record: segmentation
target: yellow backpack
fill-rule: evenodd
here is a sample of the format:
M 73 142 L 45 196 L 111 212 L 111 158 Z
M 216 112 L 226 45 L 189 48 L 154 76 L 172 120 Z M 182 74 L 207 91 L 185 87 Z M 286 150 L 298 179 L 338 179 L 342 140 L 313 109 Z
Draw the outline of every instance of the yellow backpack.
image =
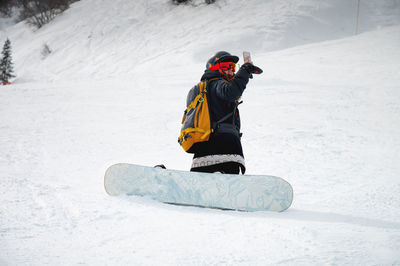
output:
M 186 152 L 191 153 L 195 152 L 191 149 L 195 143 L 207 141 L 209 140 L 210 135 L 213 131 L 211 123 L 209 107 L 207 96 L 207 80 L 200 82 L 189 91 L 187 98 L 187 107 L 183 114 L 181 133 L 178 139 L 179 143 Z

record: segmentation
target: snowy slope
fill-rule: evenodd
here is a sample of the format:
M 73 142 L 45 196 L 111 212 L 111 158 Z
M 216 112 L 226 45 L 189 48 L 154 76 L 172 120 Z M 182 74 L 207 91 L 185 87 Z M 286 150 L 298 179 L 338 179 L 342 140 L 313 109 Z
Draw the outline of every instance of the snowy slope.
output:
M 357 1 L 292 1 L 222 0 L 211 6 L 174 6 L 163 0 L 144 1 L 81 0 L 50 24 L 33 33 L 25 24 L 1 27 L 0 39 L 9 37 L 12 43 L 17 78 L 13 85 L 0 87 L 0 201 L 0 265 L 326 265 L 400 265 L 400 165 L 400 21 L 398 1 L 361 1 L 360 35 L 354 36 Z M 207 59 L 217 50 L 224 49 L 239 54 L 244 50 L 252 50 L 254 62 L 264 69 L 264 74 L 251 80 L 243 97 L 244 103 L 241 107 L 244 152 L 249 173 L 278 175 L 288 180 L 294 187 L 295 197 L 292 208 L 283 213 L 240 213 L 171 206 L 136 197 L 112 198 L 105 194 L 103 186 L 104 171 L 109 165 L 119 162 L 129 162 L 147 165 L 162 163 L 173 169 L 188 169 L 191 159 L 176 142 L 187 91 L 200 77 Z M 42 59 L 41 50 L 46 42 L 54 52 Z
M 245 49 L 252 51 L 256 56 L 258 52 L 275 50 L 318 41 L 331 40 L 353 35 L 356 27 L 357 1 L 340 0 L 334 1 L 298 0 L 294 1 L 220 0 L 214 5 L 201 5 L 197 7 L 182 5 L 177 7 L 167 0 L 113 1 L 84 0 L 76 3 L 66 12 L 52 23 L 33 33 L 22 23 L 3 31 L 0 36 L 0 40 L 8 36 L 14 44 L 16 66 L 20 78 L 25 80 L 93 78 L 126 77 L 130 79 L 147 62 L 152 69 L 156 62 L 170 68 L 193 62 L 199 71 L 203 70 L 204 60 L 210 57 L 210 51 L 227 50 L 238 54 Z M 360 9 L 359 32 L 364 32 L 387 26 L 400 24 L 400 13 L 397 0 L 376 1 L 361 1 Z M 41 51 L 45 43 L 53 50 L 53 54 L 45 60 L 41 60 Z

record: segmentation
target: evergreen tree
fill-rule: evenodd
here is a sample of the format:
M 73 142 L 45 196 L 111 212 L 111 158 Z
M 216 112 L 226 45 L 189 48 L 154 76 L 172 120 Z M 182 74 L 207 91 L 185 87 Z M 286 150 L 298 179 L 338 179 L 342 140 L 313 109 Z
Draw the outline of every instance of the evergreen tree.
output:
M 13 74 L 13 66 L 11 52 L 11 43 L 9 39 L 7 39 L 4 44 L 2 52 L 2 58 L 0 62 L 0 80 L 3 84 L 7 84 L 9 81 L 9 79 L 15 77 Z

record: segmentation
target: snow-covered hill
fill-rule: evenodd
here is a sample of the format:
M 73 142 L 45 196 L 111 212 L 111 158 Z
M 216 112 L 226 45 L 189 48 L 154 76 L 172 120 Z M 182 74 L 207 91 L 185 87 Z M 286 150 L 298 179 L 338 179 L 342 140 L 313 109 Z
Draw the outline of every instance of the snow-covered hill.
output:
M 84 0 L 73 4 L 71 8 L 53 22 L 34 33 L 23 23 L 4 29 L 0 36 L 0 40 L 9 37 L 14 45 L 16 67 L 21 80 L 75 79 L 123 77 L 130 78 L 144 65 L 153 69 L 154 64 L 165 64 L 164 69 L 195 62 L 198 71 L 202 71 L 205 60 L 210 57 L 210 51 L 226 50 L 239 54 L 245 49 L 253 52 L 255 56 L 262 52 L 292 47 L 297 45 L 341 38 L 354 35 L 356 29 L 357 9 L 357 1 L 340 0 L 334 1 L 298 0 L 294 1 L 222 0 L 213 5 L 201 5 L 197 7 L 190 5 L 175 6 L 168 0 L 144 0 L 130 1 L 120 0 L 112 1 Z M 400 25 L 400 10 L 398 0 L 374 1 L 361 1 L 360 7 L 359 26 L 360 33 L 387 26 Z M 46 43 L 54 53 L 43 61 L 41 53 Z M 204 0 L 196 0 L 198 4 Z
M 354 36 L 358 1 L 328 1 L 306 0 L 298 1 L 220 0 L 214 5 L 171 5 L 168 0 L 137 1 L 81 0 L 45 27 L 34 32 L 22 23 L 11 26 L 7 20 L 1 27 L 0 40 L 11 39 L 17 77 L 13 85 L 0 87 L 0 201 L 0 265 L 327 265 L 400 265 L 400 165 L 400 3 L 396 0 L 360 2 L 359 35 Z M 147 165 L 162 163 L 172 169 L 188 169 L 191 159 L 176 142 L 188 89 L 198 81 L 208 58 L 217 50 L 226 50 L 239 55 L 244 50 L 252 51 L 254 62 L 264 69 L 264 73 L 250 81 L 241 106 L 243 141 L 248 173 L 280 175 L 293 184 L 295 196 L 292 208 L 283 213 L 239 213 L 170 206 L 137 197 L 113 198 L 104 193 L 103 174 L 108 165 L 119 162 L 129 162 Z M 41 53 L 45 43 L 53 52 L 45 58 Z

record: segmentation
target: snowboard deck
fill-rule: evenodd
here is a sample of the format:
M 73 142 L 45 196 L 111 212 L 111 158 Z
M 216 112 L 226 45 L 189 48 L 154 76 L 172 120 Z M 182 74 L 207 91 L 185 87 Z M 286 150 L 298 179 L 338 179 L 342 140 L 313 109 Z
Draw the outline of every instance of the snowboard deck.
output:
M 293 190 L 290 184 L 280 177 L 263 175 L 237 175 L 214 173 L 204 173 L 165 169 L 156 168 L 124 163 L 121 163 L 110 166 L 106 171 L 104 181 L 105 190 L 110 196 L 127 195 L 134 195 L 147 197 L 165 203 L 183 206 L 190 206 L 226 210 L 249 211 L 275 211 L 280 212 L 285 210 L 290 207 L 293 199 Z

